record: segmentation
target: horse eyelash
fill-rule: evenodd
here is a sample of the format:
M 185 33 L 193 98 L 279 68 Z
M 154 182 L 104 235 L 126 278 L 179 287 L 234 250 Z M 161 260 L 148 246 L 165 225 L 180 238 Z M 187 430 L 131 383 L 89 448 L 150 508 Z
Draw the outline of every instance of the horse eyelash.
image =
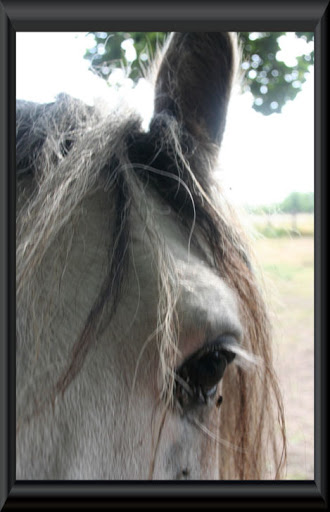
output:
M 261 359 L 253 354 L 250 353 L 240 346 L 232 335 L 224 335 L 212 342 L 206 343 L 202 349 L 200 349 L 186 359 L 175 372 L 174 398 L 180 412 L 184 413 L 185 409 L 191 409 L 197 406 L 209 404 L 214 398 L 217 392 L 218 385 L 222 379 L 228 365 L 232 362 L 246 371 L 253 371 L 257 367 L 263 365 Z M 203 382 L 194 381 L 194 376 L 191 375 L 191 371 L 198 375 L 198 361 L 206 360 L 207 367 L 207 355 L 214 356 L 210 361 L 210 368 L 212 372 L 216 371 L 217 359 L 220 366 L 222 364 L 223 368 L 218 368 L 219 374 L 211 384 Z M 215 407 L 220 408 L 222 401 L 222 396 L 219 395 L 215 402 Z M 190 364 L 192 369 L 189 369 Z
M 206 345 L 186 359 L 175 372 L 175 381 L 174 394 L 177 404 L 182 413 L 187 408 L 191 408 L 198 405 L 207 404 L 213 399 L 216 394 L 219 383 L 222 379 L 227 366 L 232 362 L 236 355 L 230 348 L 234 344 L 230 336 L 228 339 L 224 338 Z M 218 397 L 216 401 L 216 406 L 220 407 L 222 401 L 222 397 Z M 208 364 L 210 372 L 208 376 Z M 200 362 L 201 368 L 198 367 Z

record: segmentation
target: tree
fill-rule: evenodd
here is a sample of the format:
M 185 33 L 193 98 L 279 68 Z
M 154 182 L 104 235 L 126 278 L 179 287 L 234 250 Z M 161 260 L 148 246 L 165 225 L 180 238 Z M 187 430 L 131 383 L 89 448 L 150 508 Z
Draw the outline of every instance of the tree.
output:
M 314 211 L 314 193 L 305 194 L 297 192 L 293 192 L 288 196 L 284 200 L 280 205 L 280 209 L 285 213 L 290 213 L 292 216 L 292 230 L 293 232 L 297 231 L 297 213 L 303 212 L 310 213 Z
M 242 47 L 242 69 L 246 75 L 243 84 L 243 91 L 250 90 L 254 97 L 253 108 L 265 115 L 280 112 L 286 102 L 295 98 L 306 78 L 310 66 L 313 65 L 314 53 L 310 46 L 306 47 L 302 54 L 297 56 L 295 65 L 289 66 L 279 59 L 281 36 L 285 36 L 285 32 L 243 32 L 239 34 Z M 128 75 L 135 83 L 142 76 L 156 50 L 157 46 L 162 44 L 169 33 L 163 32 L 90 32 L 94 39 L 94 44 L 86 52 L 84 57 L 91 61 L 91 69 L 106 79 L 115 69 L 124 65 L 128 71 Z M 313 41 L 313 32 L 296 32 L 296 37 L 309 42 Z
M 272 221 L 271 220 L 273 214 L 284 213 L 291 214 L 291 232 L 293 234 L 298 232 L 297 225 L 297 213 L 314 213 L 314 193 L 312 192 L 308 193 L 292 192 L 280 203 L 276 203 L 267 205 L 260 205 L 253 207 L 249 207 L 249 213 L 259 215 L 266 214 L 268 218 L 267 225 L 271 228 Z
M 288 196 L 287 196 L 279 206 L 279 208 L 282 212 L 294 214 L 299 213 L 312 213 L 314 210 L 314 193 L 305 193 L 293 192 Z
M 307 193 L 295 192 L 291 192 L 282 202 L 264 205 L 250 206 L 249 211 L 250 213 L 259 214 L 263 214 L 265 213 L 270 215 L 274 213 L 314 213 L 314 193 L 312 192 Z
M 243 88 L 251 91 L 254 97 L 254 109 L 268 115 L 274 112 L 280 112 L 284 104 L 289 100 L 293 100 L 301 89 L 302 84 L 305 82 L 309 67 L 313 63 L 314 55 L 313 51 L 296 57 L 296 64 L 290 67 L 278 58 L 278 53 L 280 50 L 280 37 L 285 35 L 285 32 L 265 32 L 263 33 L 241 33 L 240 37 L 243 47 L 242 67 L 245 72 L 245 81 Z M 296 32 L 296 37 L 303 38 L 306 42 L 313 41 L 313 33 L 303 32 Z

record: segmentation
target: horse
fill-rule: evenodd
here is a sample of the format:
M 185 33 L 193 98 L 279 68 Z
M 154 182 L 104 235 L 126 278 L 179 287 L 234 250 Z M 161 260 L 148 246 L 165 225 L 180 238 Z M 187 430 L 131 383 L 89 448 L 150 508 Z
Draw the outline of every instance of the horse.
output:
M 16 452 L 16 478 L 29 480 L 209 480 L 280 479 L 285 465 L 285 424 L 281 394 L 273 364 L 271 326 L 265 296 L 247 235 L 215 176 L 225 125 L 228 105 L 239 63 L 239 44 L 234 33 L 173 33 L 162 50 L 155 76 L 154 114 L 147 129 L 142 128 L 140 116 L 122 102 L 109 111 L 60 93 L 52 103 L 42 104 L 17 100 L 16 310 Z

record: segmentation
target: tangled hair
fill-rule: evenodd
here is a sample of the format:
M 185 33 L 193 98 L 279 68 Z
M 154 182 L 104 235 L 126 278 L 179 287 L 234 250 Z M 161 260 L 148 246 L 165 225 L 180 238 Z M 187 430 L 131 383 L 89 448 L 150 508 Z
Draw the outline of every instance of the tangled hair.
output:
M 47 331 L 46 318 L 47 304 L 40 315 L 40 293 L 36 284 L 36 275 L 47 253 L 52 250 L 56 258 L 56 242 L 60 235 L 65 237 L 70 222 L 79 222 L 83 200 L 100 190 L 105 190 L 113 196 L 114 210 L 113 226 L 109 233 L 109 250 L 108 267 L 99 292 L 85 321 L 84 328 L 76 340 L 68 364 L 61 371 L 52 393 L 52 398 L 64 392 L 81 369 L 94 338 L 98 335 L 101 319 L 107 307 L 108 322 L 115 313 L 125 285 L 130 254 L 131 212 L 136 196 L 145 194 L 150 188 L 160 195 L 176 214 L 179 223 L 186 229 L 190 243 L 203 249 L 206 243 L 212 254 L 214 268 L 236 294 L 243 328 L 242 347 L 262 362 L 250 372 L 238 365 L 230 365 L 223 380 L 220 433 L 227 446 L 220 449 L 220 479 L 247 479 L 280 478 L 286 457 L 283 406 L 272 361 L 271 330 L 264 299 L 254 271 L 247 242 L 238 221 L 212 176 L 224 128 L 224 122 L 233 71 L 232 39 L 226 36 L 219 40 L 218 51 L 209 66 L 221 65 L 229 79 L 221 81 L 221 123 L 213 118 L 214 107 L 208 106 L 205 116 L 207 129 L 195 120 L 204 116 L 199 112 L 187 121 L 186 110 L 190 109 L 188 93 L 185 97 L 188 105 L 181 104 L 178 91 L 187 89 L 187 84 L 179 84 L 180 77 L 187 75 L 191 65 L 181 74 L 172 69 L 176 56 L 186 53 L 186 45 L 199 35 L 178 35 L 174 45 L 167 47 L 156 85 L 155 113 L 148 132 L 142 132 L 140 117 L 123 106 L 107 115 L 65 95 L 60 95 L 54 103 L 46 105 L 18 102 L 17 109 L 17 339 L 19 347 L 28 335 L 39 343 Z M 145 219 L 148 234 L 158 248 L 159 290 L 157 341 L 160 355 L 161 397 L 170 406 L 174 382 L 173 371 L 178 349 L 179 323 L 176 306 L 179 291 L 175 277 L 175 263 L 150 222 Z M 215 46 L 212 39 L 218 35 L 205 34 L 205 44 Z M 65 251 L 70 252 L 70 234 L 67 235 Z M 208 72 L 210 88 L 218 88 Z M 193 78 L 188 76 L 184 79 L 191 83 Z

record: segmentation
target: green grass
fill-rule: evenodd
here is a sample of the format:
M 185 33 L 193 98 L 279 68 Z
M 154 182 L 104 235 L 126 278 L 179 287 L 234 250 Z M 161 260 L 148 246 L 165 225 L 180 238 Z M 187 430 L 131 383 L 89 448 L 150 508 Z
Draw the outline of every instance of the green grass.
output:
M 294 237 L 309 236 L 313 236 L 313 230 L 304 228 L 300 228 L 296 230 L 291 229 L 283 227 L 269 226 L 264 226 L 256 225 L 255 228 L 260 234 L 267 238 L 273 238 Z
M 305 266 L 296 266 L 285 262 L 278 264 L 264 264 L 264 271 L 268 273 L 271 276 L 277 279 L 280 279 L 294 281 L 295 279 L 299 279 L 299 273 L 301 275 L 305 272 L 306 268 Z
M 262 238 L 256 241 L 255 252 L 264 275 L 267 292 L 267 298 L 274 330 L 274 341 L 275 363 L 284 398 L 288 443 L 288 459 L 287 478 L 300 480 L 305 479 L 314 479 L 313 472 L 313 450 L 314 428 L 313 420 L 314 398 L 314 304 L 313 300 L 314 266 L 314 246 L 312 237 L 283 238 Z
M 313 214 L 297 214 L 294 225 L 292 215 L 284 214 L 274 214 L 270 215 L 251 215 L 250 217 L 251 223 L 255 230 L 263 236 L 267 238 L 286 238 L 309 237 L 313 237 L 314 233 L 314 218 Z

